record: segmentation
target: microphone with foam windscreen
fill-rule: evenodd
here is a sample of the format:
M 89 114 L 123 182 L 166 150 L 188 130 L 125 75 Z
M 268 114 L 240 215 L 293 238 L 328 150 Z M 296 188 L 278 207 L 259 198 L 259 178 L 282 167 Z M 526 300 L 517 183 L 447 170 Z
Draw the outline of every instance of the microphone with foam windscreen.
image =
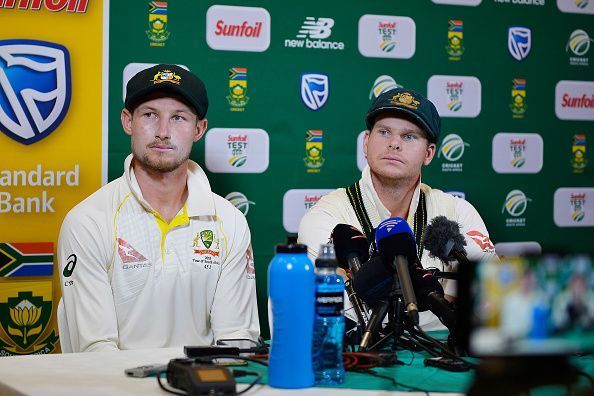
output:
M 403 218 L 395 217 L 383 221 L 378 225 L 375 235 L 377 249 L 384 263 L 388 265 L 390 270 L 395 270 L 400 284 L 407 314 L 416 326 L 419 322 L 419 316 L 416 298 L 410 277 L 409 266 L 414 269 L 418 260 L 414 235 L 407 222 Z
M 444 291 L 442 286 L 438 280 L 430 271 L 420 268 L 416 268 L 411 271 L 411 278 L 418 301 L 420 311 L 424 311 L 428 310 L 438 317 L 441 322 L 452 332 L 456 327 L 456 314 L 452 304 L 447 301 L 444 296 Z
M 353 278 L 358 272 L 361 266 L 361 262 L 367 261 L 368 257 L 368 242 L 364 235 L 356 228 L 350 225 L 344 224 L 338 224 L 332 232 L 331 239 L 334 245 L 337 259 L 340 267 L 349 270 Z M 362 326 L 366 326 L 368 322 L 367 310 L 354 290 L 352 278 L 347 278 L 345 281 L 345 289 L 352 305 L 359 323 Z
M 460 231 L 460 226 L 457 222 L 450 220 L 444 216 L 436 216 L 426 227 L 423 240 L 425 247 L 429 252 L 429 255 L 438 259 L 447 264 L 453 260 L 457 260 L 461 264 L 466 265 L 470 264 L 465 251 L 466 241 Z
M 340 266 L 351 271 L 354 275 L 359 270 L 361 263 L 368 260 L 368 242 L 365 236 L 358 229 L 353 226 L 345 224 L 338 224 L 333 230 L 331 234 L 331 239 L 334 245 L 336 253 L 336 256 Z

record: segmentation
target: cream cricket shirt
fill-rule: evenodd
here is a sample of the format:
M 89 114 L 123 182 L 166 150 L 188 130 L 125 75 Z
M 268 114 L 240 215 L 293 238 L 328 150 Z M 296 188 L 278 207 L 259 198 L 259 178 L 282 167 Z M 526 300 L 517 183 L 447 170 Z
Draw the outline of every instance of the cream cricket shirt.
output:
M 482 219 L 476 210 L 469 202 L 423 184 L 419 183 L 414 193 L 409 209 L 407 221 L 412 229 L 421 189 L 425 193 L 428 225 L 434 217 L 442 215 L 458 223 L 466 242 L 465 248 L 469 259 L 477 260 L 496 256 L 494 247 L 490 240 L 488 232 Z M 356 216 L 344 188 L 340 188 L 322 197 L 305 215 L 301 221 L 299 228 L 299 242 L 308 245 L 308 254 L 312 262 L 317 256 L 320 244 L 327 243 L 334 228 L 337 224 L 350 224 L 361 230 L 363 229 Z M 377 227 L 382 221 L 392 217 L 380 200 L 372 184 L 369 165 L 363 170 L 360 182 L 363 202 L 373 227 Z M 445 271 L 451 271 L 456 269 L 447 267 L 438 259 L 429 257 L 429 252 L 424 249 L 421 261 L 424 268 L 435 267 Z M 438 319 L 429 312 L 420 312 L 420 324 L 427 330 L 442 327 Z M 447 295 L 456 295 L 455 281 L 440 280 Z M 345 315 L 356 321 L 356 317 L 352 311 L 350 301 L 345 298 Z
M 256 340 L 259 334 L 255 276 L 249 229 L 245 217 L 231 203 L 212 192 L 206 175 L 195 162 L 190 161 L 187 182 L 189 194 L 186 204 L 169 225 L 145 201 L 133 173 L 131 155 L 126 159 L 124 175 L 101 188 L 70 211 L 63 222 L 58 243 L 58 257 L 60 265 L 63 299 L 73 352 L 115 349 L 130 349 L 212 344 L 216 340 L 226 338 L 245 338 Z

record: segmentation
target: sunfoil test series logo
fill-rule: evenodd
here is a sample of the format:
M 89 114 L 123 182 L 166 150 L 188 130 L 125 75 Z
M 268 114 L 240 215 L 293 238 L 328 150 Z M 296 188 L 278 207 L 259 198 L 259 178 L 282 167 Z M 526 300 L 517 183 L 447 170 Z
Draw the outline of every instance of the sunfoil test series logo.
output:
M 43 41 L 20 39 L 0 40 L 0 83 L 1 91 L 5 94 L 0 96 L 0 129 L 9 137 L 21 143 L 28 145 L 36 142 L 46 137 L 56 129 L 62 122 L 69 108 L 71 97 L 71 85 L 70 56 L 68 50 L 62 45 Z

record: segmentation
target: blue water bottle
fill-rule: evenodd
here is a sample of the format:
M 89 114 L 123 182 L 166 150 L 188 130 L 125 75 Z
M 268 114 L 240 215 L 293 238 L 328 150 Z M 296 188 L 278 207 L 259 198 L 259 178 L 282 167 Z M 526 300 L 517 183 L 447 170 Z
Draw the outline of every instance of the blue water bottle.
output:
M 270 386 L 280 388 L 302 388 L 314 386 L 314 376 L 312 364 L 312 340 L 314 313 L 315 273 L 313 265 L 306 255 L 307 249 L 305 245 L 297 244 L 282 244 L 276 246 L 276 254 L 271 261 L 268 271 L 268 286 L 270 307 L 272 312 L 271 325 L 271 346 L 269 358 L 268 380 Z
M 345 287 L 342 277 L 335 272 L 338 264 L 333 244 L 323 244 L 320 249 L 320 253 L 315 263 L 316 267 L 316 295 L 313 348 L 313 363 L 316 384 L 334 385 L 343 383 L 345 379 L 345 372 L 343 362 L 343 341 L 345 325 L 344 316 L 344 295 Z

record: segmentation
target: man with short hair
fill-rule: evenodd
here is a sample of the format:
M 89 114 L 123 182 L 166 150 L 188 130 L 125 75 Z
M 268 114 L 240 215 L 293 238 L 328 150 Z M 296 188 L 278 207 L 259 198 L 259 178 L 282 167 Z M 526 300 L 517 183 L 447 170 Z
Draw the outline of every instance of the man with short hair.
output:
M 478 259 L 495 256 L 495 250 L 483 221 L 474 207 L 468 202 L 421 183 L 421 168 L 430 164 L 434 156 L 441 127 L 440 117 L 433 103 L 413 90 L 402 88 L 396 88 L 380 94 L 371 106 L 366 116 L 366 130 L 363 148 L 367 163 L 359 182 L 347 188 L 340 188 L 324 196 L 304 215 L 299 228 L 299 241 L 307 245 L 310 258 L 314 259 L 317 255 L 320 244 L 328 242 L 331 232 L 338 223 L 349 224 L 364 232 L 368 237 L 382 221 L 392 217 L 400 217 L 406 220 L 415 234 L 420 261 L 424 268 L 435 267 L 445 270 L 454 270 L 433 257 L 423 248 L 422 237 L 426 225 L 436 216 L 444 216 L 458 223 L 467 243 L 466 248 L 469 258 Z M 435 316 L 428 312 L 421 312 L 421 324 L 427 329 L 441 326 Z M 453 300 L 455 296 L 455 281 L 443 281 L 446 299 Z M 357 320 L 347 300 L 345 315 L 351 319 Z
M 125 159 L 123 176 L 107 184 L 71 210 L 63 221 L 58 244 L 58 259 L 61 270 L 62 292 L 62 315 L 58 317 L 63 350 L 76 352 L 166 347 L 189 345 L 208 345 L 222 339 L 258 340 L 259 332 L 255 279 L 248 224 L 244 216 L 229 202 L 212 192 L 207 177 L 199 165 L 189 159 L 192 147 L 206 132 L 208 101 L 205 86 L 197 76 L 178 66 L 160 64 L 137 73 L 127 84 L 125 106 L 121 113 L 122 128 L 131 138 L 132 154 Z

